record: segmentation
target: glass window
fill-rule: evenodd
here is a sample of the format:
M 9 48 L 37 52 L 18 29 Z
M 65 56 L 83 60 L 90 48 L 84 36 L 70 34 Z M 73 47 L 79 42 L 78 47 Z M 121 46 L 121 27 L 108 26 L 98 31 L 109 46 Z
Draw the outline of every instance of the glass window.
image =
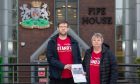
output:
M 123 2 L 124 6 L 124 8 L 128 9 L 129 8 L 135 8 L 136 7 L 135 3 L 136 5 L 136 0 L 123 0 L 124 4 Z
M 71 24 L 70 26 L 72 30 L 76 33 L 78 33 L 77 28 L 77 24 Z
M 9 57 L 8 60 L 9 63 L 17 63 L 17 57 L 12 56 L 14 57 Z
M 77 20 L 77 13 L 76 12 L 77 10 L 73 8 L 68 8 L 68 14 L 69 18 L 68 16 L 68 21 L 73 21 L 70 23 L 78 23 L 76 22 Z
M 77 19 L 78 13 L 77 15 L 78 11 L 78 0 L 64 0 L 66 1 L 62 0 L 64 1 L 58 0 L 56 0 L 56 9 L 55 7 L 56 11 L 55 9 L 56 13 L 56 25 L 59 21 L 63 20 L 67 20 L 69 22 L 70 26 L 70 27 L 74 27 L 72 28 L 77 34 L 78 32 L 78 26 L 77 21 L 78 23 L 78 17 Z
M 116 8 L 123 8 L 123 2 L 122 4 L 123 0 L 115 0 L 116 2 Z
M 124 33 L 124 29 L 123 18 L 123 0 L 116 0 L 116 10 L 115 23 L 116 21 L 115 25 L 116 23 L 115 29 L 116 33 L 115 37 L 116 35 L 116 41 L 115 39 L 116 43 L 115 41 L 116 50 L 116 54 L 118 61 L 118 63 L 124 63 L 124 54 L 123 43 L 124 45 L 123 39 L 124 35 L 123 37 Z
M 17 40 L 17 30 L 15 26 L 8 29 L 8 35 L 9 39 L 7 40 Z
M 68 15 L 67 20 L 69 21 L 71 28 L 76 32 L 74 33 L 78 33 L 78 26 L 77 22 L 78 18 L 77 19 L 78 15 L 77 12 L 78 14 L 78 4 L 77 6 L 78 2 L 77 1 L 79 0 L 68 0 L 67 11 L 67 15 L 68 13 L 67 17 Z
M 116 19 L 115 17 L 116 21 L 116 24 L 122 24 L 122 15 L 123 11 L 121 10 L 116 10 Z
M 8 53 L 10 57 L 11 55 L 13 57 L 14 55 L 14 57 L 17 56 L 17 42 L 15 41 L 11 41 L 13 42 L 8 42 L 8 49 L 9 53 Z
M 116 48 L 117 54 L 116 52 L 117 56 L 124 56 L 123 52 L 123 48 L 122 44 L 123 40 L 123 25 L 116 25 L 116 46 L 117 44 Z
M 0 41 L 0 57 L 1 55 L 1 39 Z
M 66 7 L 66 6 L 65 2 L 61 2 L 63 1 L 59 2 L 56 2 L 56 21 L 57 23 L 62 20 L 65 20 Z

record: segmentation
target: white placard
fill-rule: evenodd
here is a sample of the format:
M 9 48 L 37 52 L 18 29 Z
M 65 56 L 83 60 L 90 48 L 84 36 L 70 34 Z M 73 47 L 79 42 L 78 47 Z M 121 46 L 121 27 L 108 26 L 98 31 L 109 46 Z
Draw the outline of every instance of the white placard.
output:
M 71 73 L 72 71 L 73 78 L 75 83 L 78 83 L 87 82 L 86 77 L 85 77 L 82 64 L 72 64 Z

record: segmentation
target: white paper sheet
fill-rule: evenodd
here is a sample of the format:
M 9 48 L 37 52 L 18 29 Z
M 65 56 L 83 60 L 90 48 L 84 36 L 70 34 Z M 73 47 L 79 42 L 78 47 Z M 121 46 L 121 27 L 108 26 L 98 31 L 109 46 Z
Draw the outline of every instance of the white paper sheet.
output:
M 73 77 L 75 83 L 78 83 L 87 82 L 86 77 L 85 77 L 82 64 L 73 64 L 71 70 Z

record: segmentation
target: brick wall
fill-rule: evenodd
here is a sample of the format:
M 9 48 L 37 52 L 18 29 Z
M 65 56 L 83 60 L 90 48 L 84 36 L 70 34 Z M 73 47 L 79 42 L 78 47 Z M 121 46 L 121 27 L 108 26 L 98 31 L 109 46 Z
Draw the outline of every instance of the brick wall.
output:
M 18 49 L 19 47 L 18 52 L 18 62 L 21 63 L 30 63 L 30 57 L 42 44 L 53 32 L 54 31 L 54 27 L 52 23 L 49 28 L 45 29 L 29 29 L 23 28 L 19 23 L 18 32 L 18 43 L 19 41 L 18 46 L 19 44 Z M 48 4 L 49 9 L 50 13 L 51 14 L 49 18 L 50 18 L 49 21 L 51 21 L 53 24 L 54 16 L 54 0 L 38 0 L 40 1 Z M 23 6 L 23 4 L 27 4 L 29 9 L 30 9 L 31 5 L 31 1 L 34 1 L 32 0 L 18 0 L 19 4 L 19 8 L 21 6 Z M 29 72 L 20 72 L 18 75 L 20 76 L 18 77 L 23 76 L 28 76 L 30 77 L 31 75 L 31 73 Z M 21 82 L 30 82 L 30 78 L 21 78 L 18 80 Z M 24 70 L 30 71 L 30 67 L 26 67 L 28 66 L 24 67 L 19 67 L 19 70 L 25 71 Z M 19 9 L 19 22 L 23 21 L 22 20 L 21 16 L 20 15 L 22 11 L 22 10 Z M 21 42 L 25 42 L 25 46 L 21 46 Z
M 114 19 L 115 15 L 115 0 L 80 0 L 80 7 L 79 5 L 80 9 L 80 36 L 90 47 L 91 43 L 91 38 L 94 32 L 98 32 L 102 33 L 104 37 L 105 43 L 109 44 L 110 48 L 111 46 L 112 51 L 115 51 L 115 28 L 114 24 L 115 26 L 115 20 L 114 22 L 115 18 Z M 105 24 L 102 23 L 98 24 L 95 22 L 94 24 L 94 20 L 96 17 L 96 19 L 98 18 L 99 19 L 103 17 L 108 18 L 108 21 L 110 17 L 111 20 L 112 21 Z M 88 22 L 89 20 L 88 24 L 85 22 L 83 22 L 83 17 L 85 21 L 86 16 L 87 18 L 88 16 Z M 107 19 L 106 20 L 107 22 Z

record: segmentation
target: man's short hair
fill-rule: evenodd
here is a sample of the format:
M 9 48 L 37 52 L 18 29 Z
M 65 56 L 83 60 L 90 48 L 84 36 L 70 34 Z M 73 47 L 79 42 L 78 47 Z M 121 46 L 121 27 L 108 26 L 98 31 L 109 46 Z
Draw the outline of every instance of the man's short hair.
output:
M 69 25 L 68 21 L 64 20 L 62 21 L 60 21 L 57 26 L 58 26 L 63 23 L 66 23 L 68 27 Z

